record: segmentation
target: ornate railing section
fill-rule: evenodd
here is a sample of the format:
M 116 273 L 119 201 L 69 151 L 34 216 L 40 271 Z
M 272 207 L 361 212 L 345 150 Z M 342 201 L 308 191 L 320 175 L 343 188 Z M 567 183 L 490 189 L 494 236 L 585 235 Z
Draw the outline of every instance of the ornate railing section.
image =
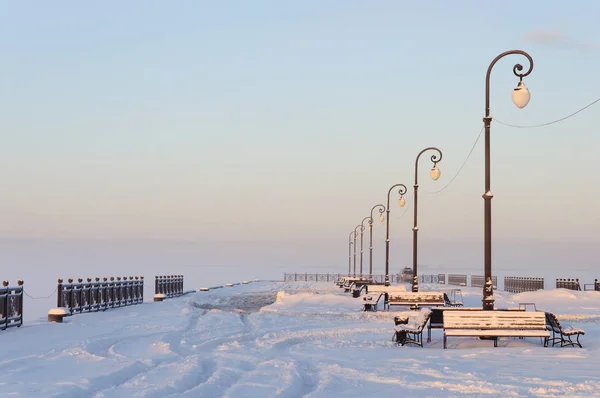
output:
M 485 277 L 480 275 L 471 275 L 471 287 L 483 287 L 485 283 Z M 497 289 L 497 276 L 492 276 L 492 283 L 495 289 L 496 287 Z
M 144 276 L 119 277 L 101 278 L 97 277 L 93 280 L 89 276 L 85 282 L 80 277 L 75 284 L 72 278 L 68 278 L 68 283 L 63 283 L 63 279 L 58 279 L 57 300 L 57 306 L 65 308 L 69 311 L 70 315 L 85 312 L 90 312 L 103 311 L 111 308 L 115 308 L 139 304 L 143 302 L 143 294 Z
M 347 274 L 341 273 L 284 273 L 284 282 L 318 282 L 334 282 L 338 280 L 342 277 L 347 277 Z M 377 275 L 372 275 L 371 278 L 367 274 L 363 275 L 363 279 L 371 279 L 375 282 L 379 283 L 383 283 L 385 280 L 385 275 L 381 274 Z M 394 274 L 389 276 L 391 280 L 396 280 L 397 283 L 401 282 L 399 273 L 398 275 Z
M 17 286 L 9 286 L 9 282 L 5 280 L 0 288 L 0 330 L 5 330 L 11 327 L 20 327 L 23 323 L 23 281 L 18 279 Z
M 165 276 L 155 276 L 155 296 L 161 294 L 167 298 L 178 297 L 184 294 L 183 288 L 184 282 L 184 275 L 169 275 Z
M 569 279 L 559 278 L 557 279 L 556 280 L 556 288 L 564 288 L 564 289 L 580 291 L 581 289 L 580 282 L 579 284 L 579 279 Z
M 439 283 L 444 284 L 445 282 L 445 274 L 420 274 L 419 277 L 419 282 L 422 283 Z
M 519 293 L 529 291 L 535 291 L 544 289 L 544 278 L 524 277 L 504 277 L 504 291 L 512 293 Z
M 448 284 L 450 285 L 467 286 L 467 275 L 449 274 L 448 275 Z

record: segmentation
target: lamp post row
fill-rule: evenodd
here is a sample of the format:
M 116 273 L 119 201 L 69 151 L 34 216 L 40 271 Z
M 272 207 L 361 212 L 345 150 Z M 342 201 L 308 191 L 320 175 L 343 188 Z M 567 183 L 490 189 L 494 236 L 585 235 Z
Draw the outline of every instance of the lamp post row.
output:
M 490 78 L 493 67 L 500 59 L 508 55 L 523 55 L 529 60 L 529 69 L 522 74 L 523 68 L 522 64 L 514 64 L 513 73 L 520 79 L 512 94 L 512 99 L 517 108 L 523 108 L 529 103 L 530 94 L 523 82 L 523 78 L 529 75 L 533 69 L 533 58 L 523 50 L 511 50 L 500 54 L 490 64 L 487 71 L 485 85 L 485 115 L 483 119 L 485 132 L 485 191 L 483 195 L 484 203 L 484 282 L 482 306 L 484 310 L 494 310 L 494 305 L 492 277 L 491 234 L 491 201 L 493 197 L 491 189 L 490 132 L 492 118 L 490 114 Z M 383 213 L 386 212 L 386 227 L 385 286 L 390 286 L 389 275 L 389 230 L 390 196 L 393 188 L 399 188 L 398 192 L 400 196 L 398 203 L 402 208 L 406 203 L 404 197 L 407 191 L 405 184 L 395 184 L 388 190 L 387 207 L 382 204 L 375 205 L 371 210 L 369 217 L 365 217 L 349 236 L 349 247 L 354 245 L 354 276 L 356 276 L 356 244 L 357 234 L 356 229 L 360 227 L 360 238 L 361 242 L 360 255 L 360 276 L 363 277 L 363 242 L 364 222 L 368 220 L 368 228 L 370 232 L 369 251 L 369 278 L 372 278 L 372 254 L 373 246 L 372 242 L 373 212 L 378 207 L 380 215 L 379 220 L 383 221 Z M 418 154 L 415 161 L 415 172 L 413 204 L 414 215 L 413 230 L 413 271 L 412 292 L 418 292 L 418 264 L 417 260 L 418 246 L 418 166 L 421 155 L 428 151 L 436 152 L 430 158 L 433 164 L 430 175 L 433 180 L 439 179 L 440 171 L 437 167 L 443 156 L 442 151 L 436 147 L 427 147 Z M 349 276 L 350 272 L 350 248 L 349 250 Z M 354 235 L 354 243 L 350 240 Z

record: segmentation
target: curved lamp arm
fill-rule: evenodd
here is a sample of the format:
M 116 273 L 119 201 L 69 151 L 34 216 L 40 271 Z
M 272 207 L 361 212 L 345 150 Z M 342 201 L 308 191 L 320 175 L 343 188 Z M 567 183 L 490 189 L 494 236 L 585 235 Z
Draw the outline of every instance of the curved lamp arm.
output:
M 523 70 L 523 66 L 520 64 L 515 64 L 513 68 L 513 72 L 522 82 L 523 77 L 527 76 L 532 72 L 534 64 L 532 57 L 526 52 L 521 50 L 511 50 L 500 54 L 492 61 L 488 68 L 486 75 L 486 81 L 485 116 L 487 118 L 489 118 L 490 112 L 490 80 L 491 72 L 495 64 L 502 58 L 509 55 L 521 55 L 525 56 L 528 60 L 529 66 L 528 70 L 524 73 L 519 73 Z

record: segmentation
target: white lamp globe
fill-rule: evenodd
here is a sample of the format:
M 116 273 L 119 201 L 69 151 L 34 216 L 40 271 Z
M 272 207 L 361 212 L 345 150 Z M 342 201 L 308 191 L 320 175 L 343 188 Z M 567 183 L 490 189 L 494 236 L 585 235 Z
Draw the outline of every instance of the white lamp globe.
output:
M 523 81 L 519 81 L 518 85 L 513 91 L 512 95 L 512 99 L 514 103 L 517 107 L 522 109 L 529 103 L 530 99 L 530 93 L 524 84 Z
M 441 171 L 435 166 L 431 169 L 430 174 L 431 177 L 434 181 L 439 179 L 441 175 Z
M 406 202 L 404 198 L 405 197 L 400 197 L 400 200 L 399 198 L 398 203 L 400 207 L 404 207 Z

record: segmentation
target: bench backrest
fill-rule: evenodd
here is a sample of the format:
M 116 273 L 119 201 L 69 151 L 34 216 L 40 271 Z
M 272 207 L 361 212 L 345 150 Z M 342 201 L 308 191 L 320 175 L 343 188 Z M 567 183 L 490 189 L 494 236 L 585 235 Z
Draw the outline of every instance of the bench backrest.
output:
M 545 312 L 547 326 L 556 333 L 560 333 L 562 328 L 558 320 L 554 314 L 549 312 Z
M 393 286 L 375 285 L 370 285 L 372 286 L 368 286 L 367 291 L 369 293 L 373 293 L 386 292 L 391 294 L 393 293 L 394 294 L 406 292 L 406 287 L 402 285 Z
M 443 323 L 444 329 L 478 329 L 476 330 L 495 329 L 528 330 L 546 330 L 546 316 L 544 312 L 539 311 L 535 312 L 515 311 L 463 311 L 458 310 L 454 311 L 444 311 L 443 318 Z
M 390 292 L 389 295 L 388 301 L 391 305 L 396 302 L 409 303 L 439 303 L 444 304 L 444 300 L 443 293 L 439 292 Z

